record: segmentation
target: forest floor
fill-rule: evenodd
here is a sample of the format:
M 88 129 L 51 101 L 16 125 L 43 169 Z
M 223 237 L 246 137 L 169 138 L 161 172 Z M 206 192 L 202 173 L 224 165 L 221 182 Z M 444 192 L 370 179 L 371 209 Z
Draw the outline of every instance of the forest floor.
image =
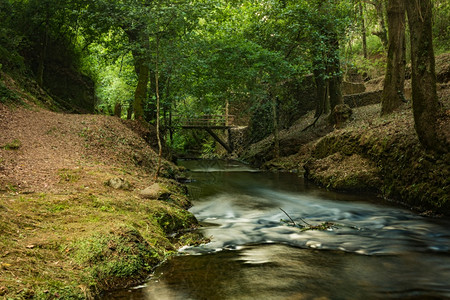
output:
M 450 215 L 450 154 L 435 154 L 426 152 L 420 144 L 415 130 L 411 101 L 409 101 L 392 114 L 387 116 L 380 116 L 381 104 L 375 104 L 354 108 L 351 118 L 339 128 L 331 127 L 326 115 L 321 116 L 314 126 L 304 130 L 309 125 L 314 122 L 314 112 L 308 113 L 289 128 L 280 132 L 280 158 L 273 158 L 273 135 L 251 146 L 240 156 L 243 160 L 272 171 L 289 171 L 301 173 L 310 180 L 328 189 L 344 191 L 371 191 L 386 199 L 398 202 L 421 213 L 432 215 Z M 443 109 L 439 119 L 439 131 L 442 139 L 450 143 L 450 54 L 440 56 L 437 62 L 438 77 L 442 81 L 438 85 L 438 96 Z M 383 81 L 381 77 L 366 84 L 366 91 L 381 90 Z M 409 79 L 406 83 L 406 96 L 410 85 Z
M 199 241 L 195 235 L 186 235 L 176 240 L 167 238 L 170 233 L 197 227 L 196 219 L 185 209 L 190 206 L 185 189 L 173 179 L 179 170 L 173 165 L 165 160 L 162 176 L 157 180 L 166 192 L 163 200 L 148 200 L 141 197 L 141 191 L 154 183 L 153 177 L 157 159 L 156 153 L 143 138 L 148 133 L 138 123 L 113 117 L 96 115 L 76 115 L 52 112 L 37 105 L 30 95 L 24 95 L 5 73 L 2 77 L 12 90 L 16 88 L 22 104 L 18 105 L 7 99 L 0 102 L 0 299 L 48 299 L 59 298 L 82 299 L 92 297 L 108 289 L 130 285 L 144 280 L 154 266 L 183 244 Z

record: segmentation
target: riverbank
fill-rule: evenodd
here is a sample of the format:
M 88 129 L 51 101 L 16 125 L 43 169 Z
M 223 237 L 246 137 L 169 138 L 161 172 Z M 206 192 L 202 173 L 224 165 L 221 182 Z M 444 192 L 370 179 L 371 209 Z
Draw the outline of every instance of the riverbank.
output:
M 153 267 L 184 245 L 198 242 L 200 238 L 189 232 L 198 226 L 197 219 L 186 210 L 190 205 L 185 188 L 174 180 L 179 171 L 176 166 L 167 161 L 163 163 L 162 174 L 158 181 L 162 191 L 151 199 L 142 191 L 155 183 L 153 177 L 158 156 L 144 139 L 148 132 L 137 123 L 113 117 L 96 115 L 77 115 L 52 112 L 35 103 L 41 103 L 30 95 L 22 96 L 17 89 L 21 104 L 17 106 L 18 98 L 0 102 L 0 295 L 3 299 L 90 299 L 109 289 L 133 285 L 146 279 Z
M 353 108 L 352 118 L 339 128 L 334 128 L 330 126 L 326 116 L 322 116 L 315 125 L 306 130 L 303 130 L 315 121 L 312 111 L 300 119 L 290 128 L 280 132 L 280 158 L 274 158 L 273 150 L 273 135 L 251 146 L 240 155 L 243 160 L 262 168 L 275 171 L 290 171 L 297 172 L 324 188 L 341 191 L 371 191 L 386 199 L 399 203 L 420 213 L 431 215 L 450 215 L 450 154 L 435 154 L 426 152 L 420 144 L 415 131 L 411 103 L 407 102 L 396 112 L 388 116 L 380 117 L 381 105 L 375 104 Z M 438 95 L 443 108 L 443 113 L 440 117 L 439 129 L 443 138 L 450 142 L 450 86 L 447 82 L 438 84 Z

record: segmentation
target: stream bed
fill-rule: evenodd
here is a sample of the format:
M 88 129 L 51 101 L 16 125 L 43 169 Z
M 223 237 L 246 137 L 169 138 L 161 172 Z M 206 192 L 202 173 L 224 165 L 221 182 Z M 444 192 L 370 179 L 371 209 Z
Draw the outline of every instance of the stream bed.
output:
M 186 247 L 180 250 L 180 254 L 159 266 L 146 284 L 109 294 L 104 299 L 356 299 L 450 299 L 450 220 L 423 217 L 405 209 L 364 194 L 333 193 L 309 184 L 295 174 L 261 172 L 235 162 L 207 160 L 186 160 L 179 163 L 188 169 L 192 181 L 188 186 L 194 205 L 190 210 L 204 226 L 201 230 L 205 236 L 211 237 L 211 242 L 197 247 Z M 318 225 L 327 222 L 334 224 L 326 230 L 312 230 L 302 231 L 300 227 Z

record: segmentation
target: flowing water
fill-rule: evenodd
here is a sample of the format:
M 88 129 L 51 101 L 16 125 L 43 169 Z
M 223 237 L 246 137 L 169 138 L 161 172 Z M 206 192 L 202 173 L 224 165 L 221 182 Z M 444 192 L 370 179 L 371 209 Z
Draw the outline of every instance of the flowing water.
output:
M 184 161 L 180 163 L 188 168 L 194 181 L 188 184 L 194 205 L 191 210 L 203 224 L 202 233 L 212 239 L 210 243 L 196 247 L 181 248 L 180 254 L 159 267 L 145 285 L 107 295 L 107 299 L 379 299 L 450 299 L 450 220 L 423 218 L 407 210 L 387 204 L 367 195 L 341 194 L 329 192 L 306 183 L 296 175 L 287 173 L 276 174 L 256 171 L 235 162 L 211 161 Z M 298 227 L 321 224 L 326 221 L 334 224 L 326 230 L 313 230 L 303 231 Z M 291 219 L 298 225 L 293 226 Z

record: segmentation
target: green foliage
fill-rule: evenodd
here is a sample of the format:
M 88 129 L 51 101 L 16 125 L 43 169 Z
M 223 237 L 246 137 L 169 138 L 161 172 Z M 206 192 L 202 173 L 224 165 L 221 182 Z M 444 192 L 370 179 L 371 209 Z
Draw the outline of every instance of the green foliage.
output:
M 142 106 L 147 121 L 154 123 L 156 106 L 155 70 L 158 63 L 159 90 L 162 114 L 162 127 L 167 128 L 168 114 L 186 114 L 223 113 L 226 101 L 234 108 L 243 107 L 242 114 L 253 113 L 254 123 L 262 123 L 253 138 L 258 139 L 272 132 L 271 112 L 268 105 L 273 97 L 279 96 L 279 112 L 285 127 L 289 125 L 300 102 L 284 92 L 283 85 L 314 71 L 323 79 L 327 80 L 341 74 L 339 69 L 333 70 L 345 56 L 345 67 L 375 78 L 384 67 L 384 48 L 379 37 L 374 33 L 380 30 L 380 14 L 375 1 L 363 2 L 363 16 L 359 16 L 359 2 L 354 0 L 256 1 L 239 0 L 229 1 L 141 1 L 100 0 L 96 1 L 73 0 L 69 1 L 46 0 L 11 1 L 0 0 L 0 62 L 4 69 L 21 68 L 26 64 L 37 77 L 42 57 L 48 57 L 44 61 L 81 69 L 95 80 L 98 113 L 112 114 L 116 105 L 120 103 L 123 118 L 136 99 L 136 87 L 139 81 L 138 72 L 142 66 L 149 67 L 148 81 L 142 83 L 148 90 Z M 434 34 L 437 51 L 448 49 L 448 19 L 450 6 L 446 1 L 434 0 L 435 23 Z M 193 137 L 191 133 L 178 133 L 169 144 L 178 150 L 206 139 Z M 361 24 L 362 17 L 365 22 L 369 60 L 362 59 Z M 0 85 L 0 101 L 4 102 L 3 89 Z
M 89 55 L 84 57 L 82 61 L 83 69 L 85 72 L 89 73 L 96 83 L 96 96 L 98 97 L 97 106 L 97 110 L 105 114 L 112 114 L 117 103 L 121 105 L 123 114 L 125 114 L 133 101 L 134 95 L 134 91 L 137 80 L 133 65 L 133 61 L 131 53 L 125 53 L 116 59 L 112 58 L 102 44 L 92 44 L 88 47 Z
M 4 70 L 19 70 L 23 71 L 24 67 L 24 63 L 23 58 L 18 52 L 20 43 L 22 42 L 22 36 L 11 26 L 11 22 L 13 17 L 13 7 L 10 1 L 4 0 L 0 0 L 0 63 Z
M 1 81 L 0 82 L 0 103 L 8 104 L 9 103 L 21 103 L 22 101 L 19 95 L 14 91 L 10 89 Z
M 215 139 L 210 138 L 207 140 L 202 145 L 202 152 L 201 157 L 209 159 L 214 158 L 216 157 L 215 152 L 216 148 L 216 144 L 214 140 Z
M 383 54 L 385 51 L 384 47 L 379 38 L 379 37 L 372 35 L 371 35 L 367 37 L 367 48 L 368 54 L 372 56 L 375 55 L 379 54 Z M 352 43 L 352 47 L 349 52 L 349 54 L 353 55 L 354 57 L 361 56 L 362 50 L 362 42 L 361 40 L 357 40 Z
M 257 105 L 252 106 L 252 115 L 250 129 L 251 127 L 250 137 L 250 141 L 253 143 L 261 140 L 273 132 L 273 122 L 271 118 L 272 107 L 270 101 L 265 101 Z
M 16 139 L 13 140 L 13 141 L 2 146 L 0 147 L 6 150 L 18 150 L 21 146 L 22 144 L 20 140 Z
M 386 62 L 385 57 L 376 57 L 368 59 L 364 59 L 364 57 L 357 55 L 351 60 L 347 67 L 352 70 L 356 70 L 357 73 L 362 75 L 365 79 L 371 79 L 379 77 L 383 75 L 385 71 L 385 64 Z
M 433 33 L 435 51 L 438 53 L 444 53 L 450 51 L 450 21 L 449 23 L 450 15 L 450 3 L 447 1 L 438 0 L 434 0 L 433 13 L 434 16 Z

